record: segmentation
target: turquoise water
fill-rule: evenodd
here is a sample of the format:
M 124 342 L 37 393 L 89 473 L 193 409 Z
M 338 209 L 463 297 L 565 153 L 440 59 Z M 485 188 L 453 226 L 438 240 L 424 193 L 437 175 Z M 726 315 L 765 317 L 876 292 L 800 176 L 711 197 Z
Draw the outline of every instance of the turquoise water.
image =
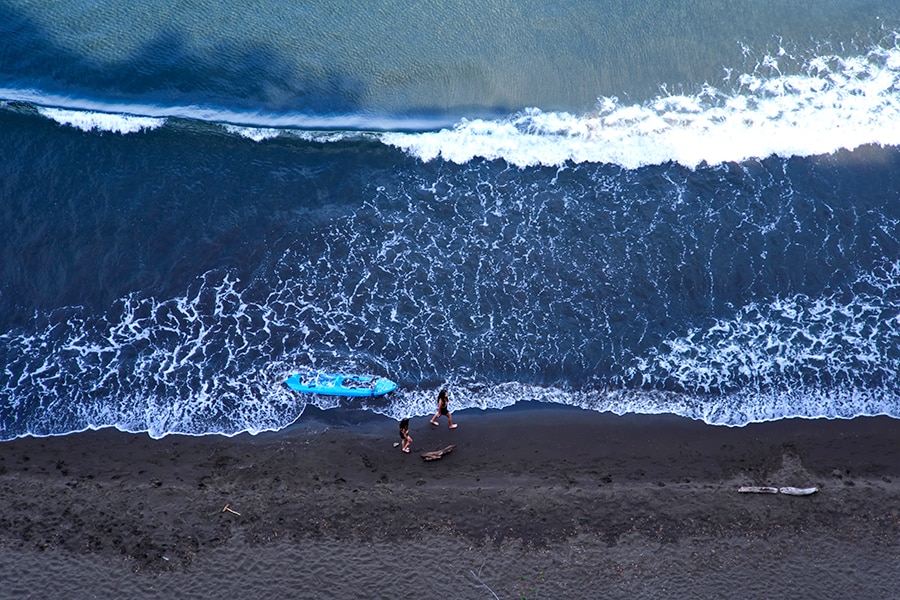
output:
M 767 56 L 784 52 L 802 62 L 812 54 L 861 52 L 892 37 L 900 18 L 891 2 L 841 1 L 584 1 L 560 3 L 536 0 L 506 1 L 379 2 L 375 7 L 325 2 L 259 2 L 247 6 L 228 1 L 165 1 L 151 3 L 46 1 L 40 2 L 4 1 L 4 37 L 14 41 L 4 54 L 3 80 L 13 86 L 33 85 L 46 92 L 142 102 L 187 103 L 278 112 L 357 113 L 389 116 L 439 113 L 454 118 L 512 113 L 527 107 L 581 113 L 595 109 L 599 98 L 614 97 L 637 103 L 657 96 L 661 90 L 695 92 L 706 83 L 717 86 L 729 80 L 729 73 L 750 71 Z

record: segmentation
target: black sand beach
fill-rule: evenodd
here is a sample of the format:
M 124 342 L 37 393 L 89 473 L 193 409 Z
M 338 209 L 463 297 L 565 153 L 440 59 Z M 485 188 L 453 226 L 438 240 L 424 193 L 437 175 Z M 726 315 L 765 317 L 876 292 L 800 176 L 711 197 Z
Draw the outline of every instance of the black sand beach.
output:
M 54 438 L 27 438 L 0 444 L 0 598 L 177 598 L 266 597 L 301 598 L 754 598 L 893 598 L 900 585 L 900 422 L 883 416 L 850 420 L 791 420 L 733 428 L 715 427 L 670 416 L 616 416 L 550 406 L 529 406 L 500 411 L 454 413 L 459 429 L 431 428 L 426 417 L 412 419 L 413 455 L 400 453 L 396 423 L 389 419 L 307 411 L 298 423 L 281 432 L 230 438 L 169 436 L 161 440 L 107 429 Z M 811 497 L 737 493 L 741 485 L 820 487 Z M 417 454 L 452 444 L 457 450 L 438 461 L 424 462 Z

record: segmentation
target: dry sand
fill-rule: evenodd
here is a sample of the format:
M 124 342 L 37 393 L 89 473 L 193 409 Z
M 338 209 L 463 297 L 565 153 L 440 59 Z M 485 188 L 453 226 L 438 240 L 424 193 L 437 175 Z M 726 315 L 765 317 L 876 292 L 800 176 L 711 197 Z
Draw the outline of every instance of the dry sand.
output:
M 464 411 L 453 414 L 459 429 L 429 427 L 427 417 L 412 419 L 413 454 L 399 452 L 397 424 L 385 418 L 308 410 L 298 423 L 281 432 L 231 438 L 170 436 L 161 440 L 107 429 L 55 438 L 25 439 L 0 443 L 0 598 L 443 598 L 447 599 L 568 598 L 895 598 L 900 581 L 900 421 L 884 417 L 838 421 L 797 419 L 737 428 L 714 427 L 671 416 L 618 416 L 542 405 L 495 411 Z M 741 485 L 819 487 L 810 497 L 736 493 Z M 453 443 L 457 450 L 438 461 L 424 462 L 417 454 Z

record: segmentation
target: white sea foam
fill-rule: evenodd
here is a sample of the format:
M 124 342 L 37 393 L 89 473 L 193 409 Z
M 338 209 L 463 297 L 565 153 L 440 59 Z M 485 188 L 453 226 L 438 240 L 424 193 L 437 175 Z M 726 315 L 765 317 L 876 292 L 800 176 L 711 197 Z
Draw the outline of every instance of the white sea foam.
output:
M 277 137 L 282 133 L 282 130 L 274 128 L 244 127 L 226 124 L 224 126 L 229 133 L 250 139 L 258 142 Z
M 289 128 L 271 127 L 256 127 L 226 124 L 222 125 L 228 133 L 259 142 L 283 136 L 306 141 L 320 143 L 331 143 L 363 137 L 372 137 L 373 134 L 367 134 L 363 132 L 340 130 L 333 131 L 311 130 L 302 130 Z
M 858 390 L 809 387 L 801 389 L 776 389 L 759 392 L 743 390 L 704 398 L 695 394 L 673 391 L 612 389 L 573 391 L 550 386 L 537 386 L 513 381 L 490 385 L 453 381 L 440 386 L 451 389 L 451 407 L 453 411 L 477 409 L 484 410 L 498 410 L 526 401 L 572 406 L 596 412 L 607 412 L 618 415 L 633 414 L 673 414 L 714 425 L 735 426 L 792 418 L 822 418 L 833 419 L 883 415 L 899 418 L 897 393 L 889 389 Z M 437 392 L 436 388 L 412 390 L 395 396 L 390 403 L 369 402 L 361 408 L 398 420 L 416 416 L 433 415 Z
M 549 112 L 533 108 L 499 121 L 471 120 L 437 132 L 384 134 L 384 141 L 426 161 L 439 158 L 461 164 L 476 158 L 502 159 L 520 167 L 588 162 L 616 164 L 629 169 L 672 161 L 690 167 L 771 156 L 807 156 L 853 149 L 865 144 L 900 145 L 900 49 L 877 48 L 867 55 L 848 58 L 832 56 L 817 57 L 807 63 L 802 75 L 782 75 L 777 66 L 782 57 L 768 57 L 764 61 L 768 74 L 748 73 L 735 78 L 738 84 L 732 92 L 710 86 L 693 96 L 665 95 L 644 104 L 623 104 L 615 98 L 602 98 L 595 113 L 583 115 Z
M 348 323 L 360 317 L 349 306 L 354 299 L 334 292 L 335 303 L 324 307 L 297 290 L 309 281 L 292 275 L 278 282 L 260 305 L 234 277 L 209 272 L 195 288 L 170 300 L 122 298 L 108 318 L 87 318 L 77 309 L 45 318 L 32 334 L 0 335 L 7 351 L 6 380 L 1 391 L 6 415 L 25 410 L 27 417 L 0 426 L 0 440 L 24 433 L 15 428 L 26 426 L 28 434 L 41 435 L 111 426 L 128 431 L 147 431 L 154 438 L 175 432 L 191 434 L 257 432 L 285 427 L 303 411 L 306 400 L 290 392 L 281 382 L 297 368 L 366 372 L 373 368 L 391 376 L 389 367 L 346 352 Z M 499 409 L 527 399 L 617 413 L 672 413 L 717 424 L 735 425 L 797 416 L 839 418 L 883 414 L 900 417 L 893 376 L 900 367 L 894 351 L 900 338 L 900 265 L 891 265 L 859 279 L 860 292 L 850 299 L 797 297 L 741 308 L 734 317 L 671 339 L 666 348 L 637 359 L 633 369 L 645 379 L 640 389 L 616 388 L 572 390 L 514 382 L 488 382 L 476 374 L 452 373 L 441 385 L 452 389 L 453 409 Z M 360 403 L 359 408 L 398 418 L 432 414 L 436 388 L 431 384 Z M 314 399 L 323 410 L 343 405 L 334 399 Z M 409 353 L 409 368 L 432 369 Z M 18 406 L 24 397 L 41 403 L 39 409 Z
M 118 114 L 45 107 L 37 107 L 39 113 L 61 124 L 70 126 L 85 131 L 102 131 L 126 134 L 155 129 L 165 124 L 164 118 Z
M 790 416 L 851 416 L 858 414 L 880 414 L 897 405 L 897 392 L 890 389 L 900 368 L 900 359 L 894 350 L 900 340 L 900 307 L 896 304 L 900 293 L 900 265 L 892 264 L 876 273 L 864 275 L 857 284 L 867 291 L 860 291 L 848 299 L 835 296 L 812 298 L 802 295 L 772 301 L 766 304 L 750 303 L 728 319 L 721 319 L 705 329 L 694 329 L 668 341 L 666 347 L 636 361 L 634 371 L 648 386 L 671 385 L 689 392 L 734 394 L 734 389 L 747 398 L 736 414 L 717 416 L 726 422 Z M 798 397 L 804 390 L 796 384 L 787 384 L 798 379 L 812 380 L 807 386 L 816 392 L 808 399 Z M 751 398 L 754 392 L 760 396 L 759 400 Z

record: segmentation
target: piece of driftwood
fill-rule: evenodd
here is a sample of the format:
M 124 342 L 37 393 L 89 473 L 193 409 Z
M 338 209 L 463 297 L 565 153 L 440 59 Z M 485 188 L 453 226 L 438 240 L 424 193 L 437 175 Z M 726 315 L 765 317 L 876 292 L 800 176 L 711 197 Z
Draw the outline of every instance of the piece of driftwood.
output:
M 781 494 L 791 495 L 798 496 L 803 496 L 810 495 L 818 491 L 817 487 L 804 488 L 790 487 L 780 487 L 779 490 Z
M 421 453 L 421 457 L 426 461 L 430 461 L 437 460 L 441 458 L 446 454 L 448 454 L 454 450 L 456 446 L 454 445 L 450 445 L 442 449 L 435 451 Z
M 818 491 L 818 487 L 804 488 L 791 487 L 789 486 L 783 487 L 753 486 L 743 486 L 738 489 L 738 493 L 750 493 L 773 494 L 781 493 L 781 494 L 797 496 L 803 496 L 810 495 Z
M 753 486 L 743 486 L 738 489 L 738 492 L 743 493 L 754 493 L 773 494 L 777 494 L 779 490 L 775 487 Z
M 230 508 L 230 505 L 226 504 L 222 510 L 222 512 L 226 512 L 226 511 L 238 516 L 241 516 L 240 513 Z

